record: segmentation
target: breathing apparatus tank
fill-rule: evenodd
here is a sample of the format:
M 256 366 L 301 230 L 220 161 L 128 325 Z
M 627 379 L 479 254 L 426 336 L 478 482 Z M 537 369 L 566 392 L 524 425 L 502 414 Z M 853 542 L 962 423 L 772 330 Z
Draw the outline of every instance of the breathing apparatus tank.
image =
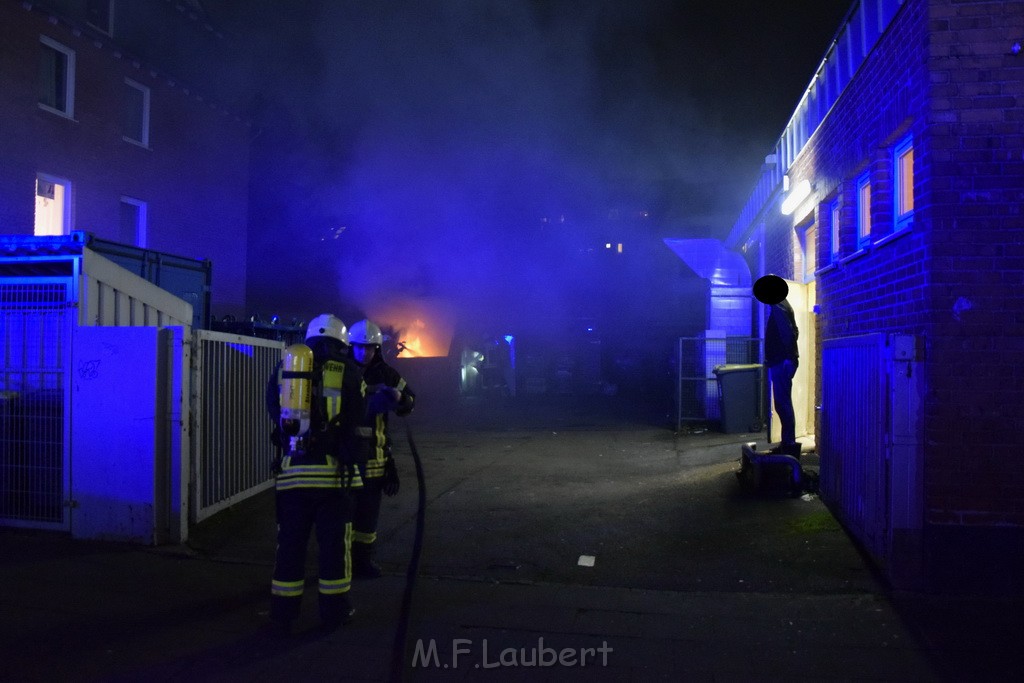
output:
M 282 355 L 282 362 L 279 375 L 280 423 L 281 430 L 291 439 L 291 451 L 296 450 L 298 440 L 309 431 L 311 414 L 311 401 L 313 386 L 313 372 L 314 358 L 312 349 L 305 344 L 297 343 L 285 348 Z

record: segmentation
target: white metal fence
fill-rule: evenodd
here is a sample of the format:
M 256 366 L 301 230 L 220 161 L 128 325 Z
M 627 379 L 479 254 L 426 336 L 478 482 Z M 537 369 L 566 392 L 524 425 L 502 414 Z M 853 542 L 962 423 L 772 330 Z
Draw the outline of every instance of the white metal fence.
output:
M 190 509 L 190 521 L 197 522 L 272 485 L 271 463 L 276 454 L 269 440 L 270 425 L 265 406 L 267 380 L 281 356 L 284 342 L 202 330 L 194 333 L 192 388 L 193 392 L 193 482 Z
M 0 258 L 0 453 L 0 525 L 25 526 L 118 537 L 124 520 L 112 520 L 108 528 L 99 528 L 84 507 L 76 508 L 72 466 L 77 467 L 79 485 L 95 467 L 91 457 L 74 464 L 76 450 L 89 453 L 89 421 L 73 414 L 72 383 L 83 370 L 73 356 L 80 328 L 95 326 L 117 328 L 182 326 L 182 352 L 173 355 L 187 381 L 167 388 L 170 393 L 161 399 L 179 416 L 157 414 L 153 437 L 171 451 L 160 455 L 173 469 L 165 473 L 166 464 L 145 461 L 158 456 L 149 452 L 132 453 L 141 466 L 157 469 L 156 500 L 168 500 L 178 524 L 195 523 L 272 485 L 271 464 L 276 453 L 268 438 L 270 428 L 265 406 L 266 382 L 281 354 L 283 342 L 189 328 L 191 305 L 83 247 L 61 243 L 42 249 L 8 248 Z M 170 539 L 185 540 L 188 526 L 171 528 Z M 162 373 L 168 369 L 156 367 L 136 371 Z M 149 534 L 158 539 L 168 530 L 160 528 Z M 166 433 L 177 424 L 178 436 Z
M 6 277 L 0 280 L 0 361 L 0 522 L 9 526 L 28 526 L 66 530 L 69 524 L 67 501 L 69 462 L 67 367 L 71 326 L 74 310 L 69 303 L 69 278 L 32 277 L 23 279 Z

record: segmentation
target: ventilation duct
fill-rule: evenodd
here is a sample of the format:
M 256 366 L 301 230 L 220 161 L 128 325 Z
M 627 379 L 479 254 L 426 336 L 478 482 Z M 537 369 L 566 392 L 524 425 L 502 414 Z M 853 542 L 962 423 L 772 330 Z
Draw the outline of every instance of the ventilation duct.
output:
M 687 239 L 665 238 L 664 243 L 700 277 L 708 280 L 710 284 L 707 310 L 708 329 L 721 332 L 725 336 L 747 336 L 751 335 L 752 307 L 751 276 L 749 267 L 740 253 L 726 249 L 720 240 L 708 238 L 702 239 Z

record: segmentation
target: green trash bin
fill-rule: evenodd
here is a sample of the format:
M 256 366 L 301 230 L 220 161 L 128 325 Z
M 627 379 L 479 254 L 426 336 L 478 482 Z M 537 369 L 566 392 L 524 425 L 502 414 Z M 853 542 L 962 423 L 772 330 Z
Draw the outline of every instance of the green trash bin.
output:
M 726 364 L 714 366 L 713 371 L 718 381 L 720 408 L 721 431 L 725 433 L 750 433 L 759 431 L 761 427 L 758 408 L 758 378 L 762 366 L 758 364 Z

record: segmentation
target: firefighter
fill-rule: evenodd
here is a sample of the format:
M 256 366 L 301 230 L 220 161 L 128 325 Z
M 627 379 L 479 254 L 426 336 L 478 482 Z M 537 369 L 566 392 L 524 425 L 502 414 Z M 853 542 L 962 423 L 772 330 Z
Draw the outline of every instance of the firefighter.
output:
M 349 336 L 354 360 L 363 368 L 365 381 L 374 407 L 369 419 L 373 432 L 374 449 L 365 469 L 362 486 L 355 494 L 355 504 L 351 550 L 354 579 L 371 579 L 381 577 L 381 570 L 373 559 L 382 495 L 394 496 L 398 493 L 400 482 L 391 447 L 391 439 L 388 428 L 388 411 L 392 410 L 399 416 L 408 415 L 414 407 L 415 395 L 399 372 L 385 362 L 381 350 L 383 336 L 379 326 L 368 320 L 361 320 L 352 326 Z
M 311 532 L 315 531 L 319 551 L 318 598 L 321 628 L 330 631 L 349 621 L 355 612 L 348 598 L 351 580 L 348 542 L 351 536 L 351 492 L 361 486 L 360 471 L 370 454 L 370 431 L 366 428 L 367 406 L 361 368 L 349 358 L 347 329 L 342 321 L 333 315 L 323 314 L 314 318 L 308 326 L 305 345 L 297 344 L 285 349 L 284 359 L 271 378 L 267 394 L 268 409 L 276 427 L 271 438 L 284 452 L 275 463 L 276 487 L 277 548 L 272 581 L 270 617 L 275 631 L 287 635 L 299 614 L 305 578 L 306 549 Z

